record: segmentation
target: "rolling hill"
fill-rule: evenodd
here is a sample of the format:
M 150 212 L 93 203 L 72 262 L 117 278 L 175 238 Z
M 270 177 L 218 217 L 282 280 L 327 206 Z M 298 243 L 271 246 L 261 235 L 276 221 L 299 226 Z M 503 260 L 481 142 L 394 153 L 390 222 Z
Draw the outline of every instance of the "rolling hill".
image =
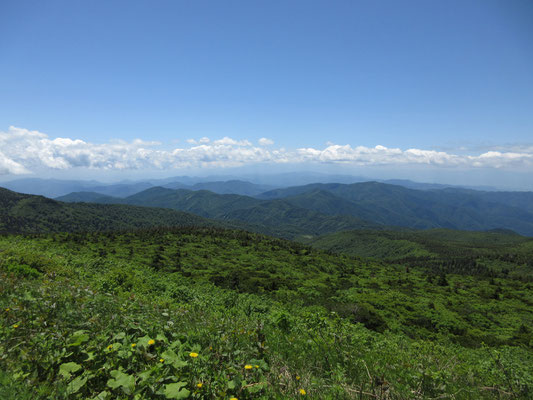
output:
M 215 223 L 195 215 L 172 210 L 125 205 L 105 204 L 74 203 L 70 204 L 57 201 L 40 196 L 21 194 L 0 188 L 0 233 L 33 233 L 118 230 L 162 226 L 211 226 Z
M 533 194 L 528 192 L 485 192 L 462 189 L 418 190 L 375 182 L 348 184 L 315 184 L 279 189 L 263 193 L 259 198 L 264 199 L 281 199 L 313 209 L 336 215 L 344 215 L 345 213 L 380 224 L 413 228 L 418 229 L 443 228 L 467 230 L 511 229 L 521 234 L 533 236 L 533 213 L 530 212 Z M 321 192 L 329 192 L 332 196 L 327 197 Z
M 283 233 L 283 237 L 295 237 L 296 233 L 313 235 L 349 229 L 388 226 L 422 229 L 444 228 L 463 230 L 484 231 L 492 229 L 509 229 L 524 235 L 533 236 L 533 215 L 530 202 L 532 194 L 525 192 L 483 192 L 464 189 L 415 190 L 400 186 L 373 182 L 350 184 L 316 184 L 272 190 L 255 197 L 230 194 L 222 195 L 203 190 L 195 191 L 184 189 L 175 190 L 158 187 L 154 187 L 123 199 L 102 198 L 95 195 L 77 193 L 61 197 L 61 201 L 81 201 L 128 204 L 169 208 L 194 213 L 201 216 L 227 220 L 235 220 L 278 228 L 291 234 Z
M 379 224 L 369 222 L 357 217 L 330 215 L 296 205 L 284 200 L 265 201 L 250 197 L 231 194 L 223 195 L 204 190 L 194 191 L 183 189 L 174 190 L 160 187 L 155 187 L 123 199 L 103 197 L 88 193 L 74 193 L 57 199 L 70 202 L 75 201 L 113 203 L 168 208 L 193 213 L 200 216 L 240 224 L 247 229 L 280 237 L 293 238 L 302 235 L 317 235 L 349 229 L 380 228 Z

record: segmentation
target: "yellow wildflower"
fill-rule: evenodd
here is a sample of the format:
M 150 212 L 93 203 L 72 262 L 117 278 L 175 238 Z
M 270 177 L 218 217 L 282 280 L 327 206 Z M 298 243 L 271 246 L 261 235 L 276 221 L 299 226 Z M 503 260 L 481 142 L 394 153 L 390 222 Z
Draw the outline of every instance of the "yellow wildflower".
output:
M 239 400 L 235 397 L 231 397 L 233 398 L 230 398 L 230 400 Z
M 259 365 L 255 365 L 255 368 L 258 369 L 259 367 Z
M 8 312 L 10 311 L 10 308 L 6 308 L 5 311 Z
M 197 387 L 200 388 L 203 386 L 203 382 L 202 384 L 201 382 L 197 384 Z
M 188 355 L 193 358 L 194 358 L 198 357 L 198 353 L 192 352 Z
M 244 368 L 248 370 L 252 369 L 253 368 L 252 365 L 245 365 L 245 367 Z
M 15 324 L 11 326 L 16 329 L 17 328 L 20 326 L 18 324 Z
M 107 346 L 107 349 L 110 350 L 112 349 L 113 345 L 111 344 Z
M 148 341 L 148 345 L 151 346 L 155 344 L 155 340 L 151 339 Z
M 136 343 L 132 343 L 131 346 L 133 348 L 137 347 L 136 346 Z
M 306 395 L 306 391 L 304 389 L 300 389 L 299 391 L 301 395 Z
M 164 359 L 162 358 L 161 358 L 158 360 L 162 363 L 164 363 Z
M 300 376 L 297 375 L 296 378 L 296 380 L 300 380 Z

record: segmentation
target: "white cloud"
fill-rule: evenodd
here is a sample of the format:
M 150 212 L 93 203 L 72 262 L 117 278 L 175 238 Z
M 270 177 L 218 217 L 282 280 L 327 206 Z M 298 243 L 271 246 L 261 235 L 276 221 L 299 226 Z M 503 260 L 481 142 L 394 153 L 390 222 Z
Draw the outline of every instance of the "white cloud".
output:
M 44 168 L 59 169 L 85 168 L 107 170 L 176 169 L 187 167 L 233 167 L 261 163 L 306 163 L 345 164 L 359 166 L 388 165 L 428 165 L 443 168 L 461 167 L 466 168 L 533 169 L 533 149 L 532 145 L 514 146 L 507 151 L 497 147 L 479 154 L 453 154 L 448 152 L 414 148 L 403 150 L 399 148 L 390 148 L 380 145 L 374 147 L 328 144 L 323 150 L 310 147 L 291 150 L 283 148 L 272 148 L 273 141 L 266 138 L 259 139 L 257 147 L 247 140 L 237 140 L 227 137 L 213 141 L 205 137 L 198 140 L 188 139 L 189 147 L 179 147 L 172 149 L 162 149 L 156 148 L 162 143 L 137 139 L 131 142 L 121 141 L 111 141 L 102 145 L 71 138 L 51 138 L 44 133 L 11 127 L 5 132 L 0 131 L 0 174 L 23 174 L 40 171 Z
M 273 145 L 274 143 L 274 141 L 270 139 L 266 138 L 263 137 L 258 140 L 259 145 L 264 146 Z

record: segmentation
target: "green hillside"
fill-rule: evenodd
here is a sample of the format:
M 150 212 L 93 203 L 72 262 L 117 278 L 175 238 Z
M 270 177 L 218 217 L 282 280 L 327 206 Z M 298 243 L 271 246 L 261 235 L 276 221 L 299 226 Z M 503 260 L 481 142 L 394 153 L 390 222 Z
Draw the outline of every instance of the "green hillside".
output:
M 481 231 L 496 229 L 510 229 L 524 235 L 533 236 L 533 214 L 530 209 L 531 193 L 487 192 L 462 189 L 417 190 L 399 186 L 373 182 L 350 184 L 313 184 L 268 191 L 255 198 L 238 195 L 221 195 L 206 191 L 174 190 L 156 187 L 123 199 L 102 198 L 96 195 L 77 193 L 61 197 L 63 201 L 86 201 L 122 203 L 176 209 L 211 218 L 232 219 L 248 223 L 262 224 L 269 220 L 267 225 L 278 227 L 282 237 L 292 238 L 302 235 L 314 235 L 349 229 L 389 226 L 423 229 L 442 228 Z M 292 215 L 306 215 L 304 210 L 315 211 L 299 221 Z
M 490 232 L 474 232 L 440 229 L 421 231 L 382 231 L 362 230 L 339 232 L 311 239 L 301 239 L 306 243 L 318 248 L 338 253 L 371 258 L 412 265 L 417 265 L 426 269 L 454 271 L 460 273 L 474 274 L 478 272 L 495 274 L 504 273 L 508 276 L 518 276 L 530 279 L 533 274 L 533 238 L 524 237 L 511 232 L 494 231 Z
M 270 398 L 393 399 L 430 398 L 482 399 L 501 398 L 529 399 L 533 386 L 533 294 L 530 283 L 517 278 L 456 274 L 429 276 L 425 270 L 325 253 L 299 244 L 240 231 L 199 228 L 168 228 L 114 233 L 57 234 L 36 237 L 6 236 L 0 238 L 0 355 L 0 393 L 7 399 L 63 398 L 246 399 Z
M 531 196 L 527 193 L 506 195 L 501 192 L 492 193 L 471 190 L 453 189 L 431 190 L 414 190 L 399 186 L 373 182 L 350 184 L 313 184 L 270 191 L 258 196 L 263 199 L 283 199 L 308 205 L 312 209 L 322 208 L 338 216 L 346 212 L 353 216 L 384 225 L 407 227 L 417 229 L 442 228 L 469 230 L 485 230 L 501 228 L 510 229 L 525 235 L 533 236 L 533 215 L 530 209 Z M 321 202 L 307 201 L 305 197 L 312 197 L 318 191 L 327 191 L 339 199 L 330 198 Z M 352 209 L 348 208 L 351 201 Z
M 57 200 L 72 202 L 80 201 L 137 205 L 151 207 L 162 207 L 189 212 L 204 217 L 220 220 L 253 231 L 286 238 L 293 238 L 303 235 L 319 235 L 348 229 L 379 228 L 379 224 L 369 222 L 357 217 L 347 216 L 329 215 L 283 200 L 262 201 L 251 197 L 232 194 L 223 195 L 204 190 L 194 191 L 183 189 L 174 190 L 160 187 L 155 187 L 123 199 L 112 198 L 84 192 L 72 193 L 66 196 L 62 196 Z
M 123 205 L 110 205 L 81 203 L 67 204 L 39 196 L 21 194 L 0 188 L 0 233 L 36 233 L 70 231 L 101 231 L 127 229 L 160 226 L 173 226 L 190 225 L 203 226 L 214 225 L 212 222 L 198 216 L 172 210 Z
M 206 190 L 193 191 L 184 189 L 173 190 L 159 187 L 155 187 L 126 198 L 124 203 L 154 207 L 162 207 L 189 212 L 206 217 L 216 218 L 223 214 L 239 209 L 246 208 L 259 204 L 260 201 L 251 197 L 231 194 L 220 195 Z

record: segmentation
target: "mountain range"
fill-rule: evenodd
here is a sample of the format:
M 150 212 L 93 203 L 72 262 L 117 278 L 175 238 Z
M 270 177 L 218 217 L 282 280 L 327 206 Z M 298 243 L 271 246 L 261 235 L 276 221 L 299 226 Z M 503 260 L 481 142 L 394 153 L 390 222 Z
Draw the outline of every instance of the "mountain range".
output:
M 283 188 L 318 183 L 339 183 L 348 184 L 365 182 L 373 180 L 362 176 L 340 175 L 331 175 L 312 172 L 295 172 L 289 173 L 265 175 L 227 176 L 210 176 L 202 177 L 178 176 L 161 179 L 125 180 L 115 183 L 106 183 L 95 181 L 30 178 L 17 179 L 0 183 L 1 187 L 21 193 L 41 195 L 52 198 L 66 195 L 73 192 L 84 191 L 89 191 L 116 197 L 126 197 L 155 186 L 159 186 L 174 189 L 207 190 L 221 194 L 237 194 L 251 196 L 256 196 L 264 192 L 277 188 Z M 450 188 L 496 191 L 494 187 L 465 187 L 456 185 L 429 183 L 422 183 L 404 179 L 393 179 L 389 180 L 375 180 L 382 183 L 397 185 L 416 190 L 426 190 Z
M 382 229 L 389 226 L 415 229 L 441 228 L 484 231 L 494 229 L 509 229 L 526 236 L 533 236 L 533 192 L 493 192 L 456 188 L 418 190 L 376 182 L 364 182 L 351 184 L 331 183 L 320 183 L 269 190 L 253 197 L 234 194 L 219 194 L 205 190 L 175 189 L 156 187 L 122 198 L 79 192 L 57 198 L 57 200 L 68 202 L 89 202 L 125 204 L 167 208 L 193 213 L 205 217 L 265 226 L 267 234 L 273 232 L 279 236 L 293 238 L 303 235 L 319 235 L 343 230 L 367 228 Z

